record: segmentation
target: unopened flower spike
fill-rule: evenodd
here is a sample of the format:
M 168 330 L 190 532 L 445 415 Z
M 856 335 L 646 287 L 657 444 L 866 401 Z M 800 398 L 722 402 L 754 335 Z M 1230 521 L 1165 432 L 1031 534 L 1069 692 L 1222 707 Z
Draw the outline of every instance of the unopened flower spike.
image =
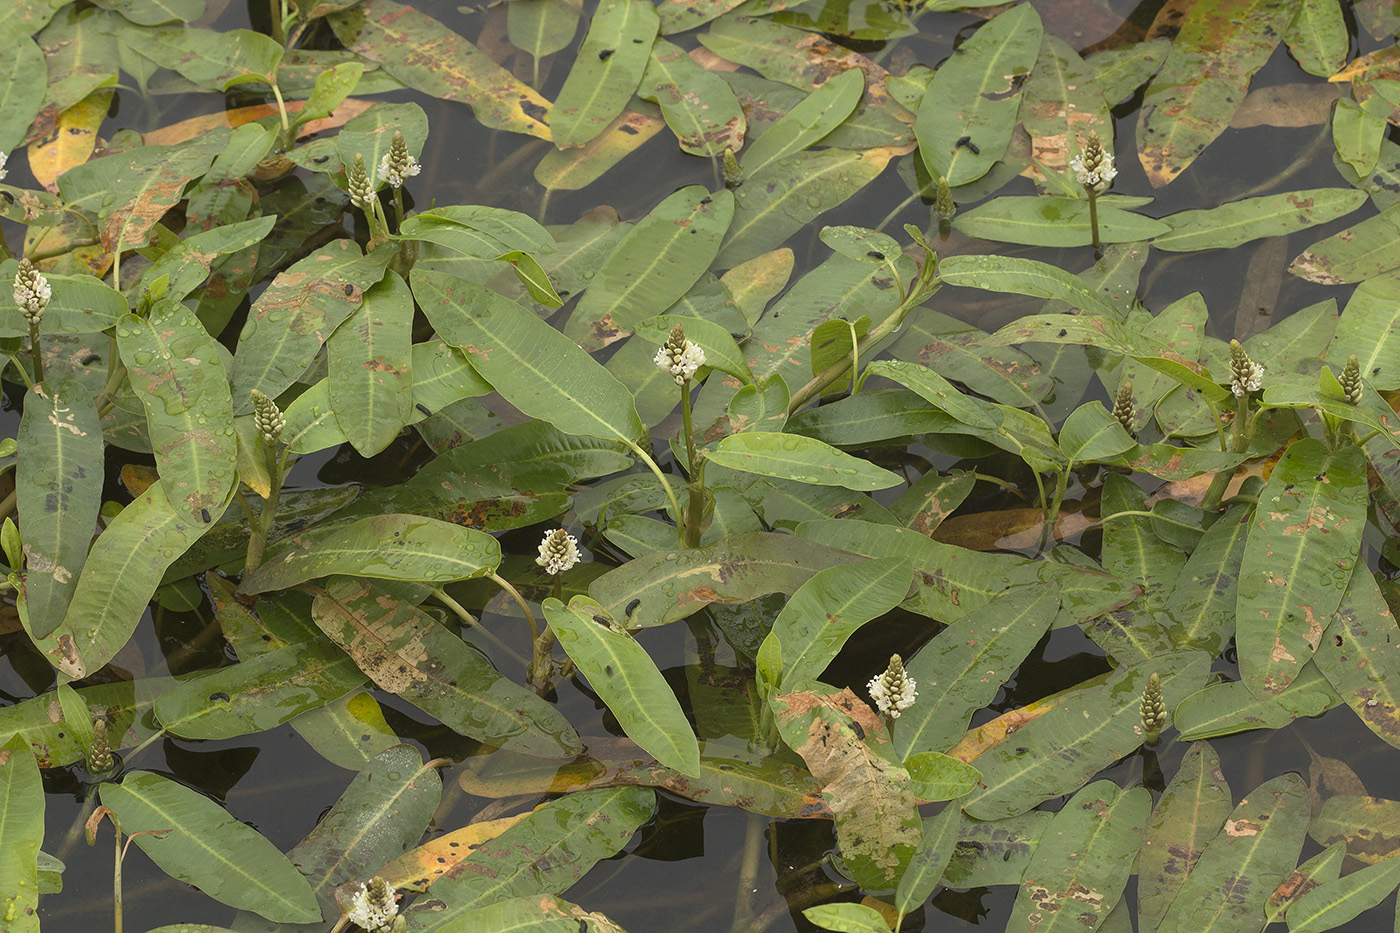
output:
M 1154 672 L 1149 677 L 1140 702 L 1140 712 L 1145 741 L 1149 745 L 1157 745 L 1161 731 L 1165 728 L 1167 717 L 1159 675 Z
M 947 178 L 939 177 L 937 184 L 935 196 L 934 211 L 938 218 L 940 238 L 946 240 L 951 232 L 951 225 L 957 209 Z
M 1117 174 L 1113 155 L 1105 149 L 1098 135 L 1094 131 L 1084 143 L 1082 153 L 1072 159 L 1070 165 L 1078 182 L 1091 195 L 1098 195 L 1107 189 Z
M 744 178 L 742 168 L 735 155 L 732 147 L 725 147 L 722 160 L 724 180 L 727 188 L 733 189 L 741 186 Z
M 1120 386 L 1116 396 L 1114 407 L 1112 413 L 1114 418 L 1131 434 L 1133 433 L 1133 423 L 1136 415 L 1133 400 L 1133 388 L 1131 380 L 1125 380 Z
M 881 713 L 887 714 L 893 719 L 898 719 L 902 711 L 912 706 L 917 696 L 916 683 L 906 672 L 900 655 L 895 654 L 891 656 L 888 668 L 868 683 L 867 688 Z
M 8 154 L 0 150 L 0 180 L 3 180 L 7 176 L 7 171 L 5 167 L 8 159 Z
M 87 769 L 93 774 L 104 774 L 111 771 L 115 765 L 110 745 L 107 723 L 105 717 L 98 715 L 93 722 L 93 740 L 87 756 Z
M 1347 402 L 1353 405 L 1359 404 L 1362 397 L 1363 389 L 1359 368 L 1359 364 L 1357 356 L 1353 354 L 1348 359 L 1344 367 L 1339 381 Z
M 1241 344 L 1236 339 L 1230 342 L 1231 364 L 1231 390 L 1236 397 L 1242 399 L 1252 392 L 1258 391 L 1262 386 L 1263 367 L 1249 357 Z
M 562 529 L 557 529 L 546 534 L 539 546 L 539 555 L 535 562 L 551 575 L 557 575 L 570 569 L 581 560 L 576 538 Z
M 658 351 L 654 358 L 654 362 L 657 367 L 670 373 L 678 386 L 683 386 L 693 378 L 697 370 L 705 363 L 706 359 L 704 351 L 685 337 L 682 325 L 678 324 L 674 327 L 668 340 Z
M 389 152 L 382 157 L 378 165 L 378 176 L 393 188 L 401 188 L 409 177 L 417 176 L 421 171 L 421 166 L 417 159 L 409 153 L 405 140 L 401 132 L 396 130 L 393 135 Z
M 254 423 L 268 446 L 273 445 L 277 443 L 285 426 L 285 418 L 273 400 L 257 389 L 253 389 L 250 393 L 254 407 Z
M 367 885 L 363 883 L 350 895 L 347 916 L 350 921 L 369 933 L 388 933 L 402 926 L 398 916 L 397 897 L 392 886 L 376 875 Z
M 13 288 L 14 301 L 29 324 L 37 325 L 49 303 L 51 296 L 51 288 L 46 278 L 32 263 L 28 258 L 22 258 L 19 262 L 19 267 L 14 279 Z
M 347 189 L 352 202 L 362 208 L 367 208 L 375 196 L 373 188 L 369 180 L 363 156 L 357 153 L 354 158 L 347 180 Z

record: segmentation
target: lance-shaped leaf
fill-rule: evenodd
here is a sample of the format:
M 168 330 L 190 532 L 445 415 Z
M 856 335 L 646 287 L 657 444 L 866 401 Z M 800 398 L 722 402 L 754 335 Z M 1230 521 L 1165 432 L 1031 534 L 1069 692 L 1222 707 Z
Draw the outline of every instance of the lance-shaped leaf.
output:
M 871 891 L 894 886 L 913 856 L 921 837 L 922 827 L 909 773 L 886 758 L 890 741 L 880 716 L 850 692 L 812 683 L 809 688 L 775 696 L 770 704 L 785 742 L 805 760 L 836 817 L 837 835 L 844 861 L 857 882 Z
M 967 818 L 963 820 L 956 845 L 942 880 L 949 887 L 961 887 L 1002 884 L 1018 885 L 1030 862 L 1047 826 L 1053 820 L 1053 814 L 1039 810 L 989 823 Z
M 977 819 L 996 819 L 1027 811 L 1040 802 L 1082 786 L 1089 777 L 1142 744 L 1140 699 L 1150 673 L 1159 673 L 1168 710 L 1204 681 L 1210 658 L 1202 652 L 1183 651 L 1117 670 L 1103 685 L 1065 701 L 1017 730 L 1014 737 L 977 756 L 977 766 L 983 773 L 983 787 L 964 800 L 964 810 Z
M 170 779 L 148 772 L 137 771 L 126 774 L 120 784 L 103 784 L 101 802 L 117 814 L 125 833 L 134 835 L 136 843 L 163 870 L 176 879 L 195 886 L 214 899 L 238 908 L 250 910 L 276 922 L 309 923 L 320 921 L 322 912 L 308 883 L 286 857 L 262 835 L 205 796 Z M 151 835 L 151 831 L 169 831 L 161 836 Z
M 362 301 L 364 290 L 380 281 L 389 258 L 397 253 L 397 247 L 382 248 L 365 257 L 351 240 L 340 239 L 326 245 L 279 274 L 254 303 L 240 336 L 232 370 L 234 410 L 237 415 L 253 411 L 249 391 L 256 388 L 275 399 L 304 373 L 330 333 L 344 321 Z
M 568 889 L 598 862 L 619 852 L 641 825 L 651 819 L 655 808 L 655 794 L 650 788 L 625 787 L 595 790 L 572 794 L 542 806 L 492 840 L 485 842 L 433 884 L 431 899 L 421 899 L 404 913 L 410 933 L 428 933 L 454 923 L 471 909 L 516 897 L 556 894 Z
M 443 246 L 477 259 L 494 260 L 506 254 L 517 251 L 546 253 L 556 249 L 556 242 L 549 232 L 529 217 L 518 212 L 477 205 L 451 205 L 424 211 L 406 219 L 401 231 L 404 235 Z
M 1071 463 L 1082 463 L 1108 460 L 1136 446 L 1136 443 L 1119 421 L 1099 402 L 1091 402 L 1077 407 L 1064 422 L 1058 440 L 1062 452 Z
M 1367 864 L 1374 864 L 1391 859 L 1400 851 L 1400 801 L 1383 798 L 1344 794 L 1340 794 L 1326 799 L 1321 811 L 1312 821 L 1308 828 L 1309 835 L 1321 845 L 1329 846 L 1341 841 L 1345 842 L 1348 856 Z
M 145 407 L 151 445 L 167 492 L 178 491 L 178 500 L 171 501 L 192 521 L 204 521 L 229 498 L 236 483 L 237 442 L 232 426 L 233 412 L 222 350 L 193 312 L 175 300 L 158 301 L 145 319 L 129 314 L 116 327 L 118 345 L 134 390 Z
M 642 0 L 603 0 L 594 14 L 575 61 L 550 113 L 550 128 L 555 145 L 561 148 L 583 145 L 598 136 L 623 110 L 631 96 L 638 90 L 659 25 L 659 18 L 653 5 Z
M 1400 884 L 1400 859 L 1393 858 L 1351 873 L 1341 878 L 1322 884 L 1300 897 L 1287 911 L 1289 933 L 1318 933 L 1343 927 L 1364 911 L 1376 906 Z
M 940 260 L 939 276 L 946 284 L 1060 300 L 1091 315 L 1086 319 L 1089 324 L 1101 327 L 1098 316 L 1102 314 L 1107 324 L 1117 322 L 1121 316 L 1112 303 L 1097 289 L 1082 279 L 1048 264 L 1023 258 L 988 255 L 959 255 Z M 1029 335 L 1008 342 L 1018 342 L 1045 339 L 1041 336 Z M 1005 333 L 1025 322 L 1018 322 L 998 333 Z M 1071 315 L 1054 315 L 1054 317 L 1067 317 Z M 1045 330 L 1052 332 L 1047 324 Z
M 148 286 L 164 275 L 170 276 L 165 297 L 180 301 L 205 282 L 209 276 L 211 267 L 220 256 L 246 249 L 255 245 L 270 233 L 277 220 L 276 216 L 266 216 L 232 223 L 223 224 L 185 238 L 158 259 L 142 276 L 142 286 Z
M 907 147 L 880 147 L 862 151 L 837 149 L 805 150 L 771 164 L 762 171 L 747 177 L 737 192 L 733 222 L 716 263 L 719 268 L 734 267 L 780 245 L 791 235 L 823 213 L 844 203 L 877 177 L 895 155 L 907 151 Z
M 1054 816 L 1024 875 L 1006 929 L 1008 933 L 1061 933 L 1066 930 L 1098 930 L 1120 899 L 1141 843 L 1141 830 L 1151 811 L 1152 797 L 1144 787 L 1121 790 L 1110 781 L 1098 781 L 1084 787 Z
M 55 693 L 49 692 L 0 709 L 0 736 L 18 735 L 28 742 L 40 768 L 62 767 L 85 759 L 88 748 L 79 742 L 64 715 Z M 78 688 L 76 692 L 91 711 L 106 718 L 109 725 L 109 737 L 114 748 L 134 746 L 143 742 L 159 729 L 153 718 L 146 715 L 159 695 L 175 686 L 174 678 L 151 677 L 128 681 Z
M 745 173 L 750 176 L 756 175 L 780 159 L 805 149 L 816 143 L 842 123 L 858 105 L 865 85 L 864 74 L 859 68 L 853 68 L 841 72 L 823 83 L 769 127 L 744 152 L 741 161 Z
M 724 437 L 714 449 L 703 452 L 705 459 L 731 469 L 822 486 L 837 486 L 858 490 L 884 489 L 903 482 L 899 476 L 812 438 L 787 433 L 750 431 Z
M 470 929 L 476 933 L 511 933 L 528 930 L 532 933 L 575 933 L 584 928 L 595 933 L 626 933 L 623 929 L 602 913 L 587 910 L 556 895 L 535 895 L 502 900 L 472 910 L 461 918 L 462 923 L 454 929 Z
M 703 186 L 687 186 L 668 196 L 630 230 L 601 264 L 565 328 L 565 333 L 586 349 L 599 349 L 631 333 L 638 323 L 680 299 L 702 275 L 714 259 L 734 213 L 734 196 L 727 190 L 713 195 Z
M 1170 619 L 1169 635 L 1175 643 L 1183 647 L 1198 647 L 1217 654 L 1233 634 L 1239 570 L 1253 515 L 1253 506 L 1240 504 L 1231 507 L 1207 529 L 1166 594 L 1161 606 Z
M 895 903 L 901 917 L 922 906 L 942 878 L 953 852 L 963 825 L 963 813 L 957 804 L 949 804 L 936 816 L 923 820 L 922 835 L 919 845 L 899 881 L 895 897 Z
M 90 275 L 68 275 L 46 274 L 53 294 L 40 322 L 40 334 L 94 334 L 110 328 L 128 310 L 125 296 L 114 288 Z M 0 288 L 0 337 L 28 336 L 29 327 L 14 300 L 12 287 Z M 17 260 L 9 259 L 0 265 L 0 281 L 12 283 L 18 268 Z
M 1138 922 L 1145 933 L 1153 931 L 1192 872 L 1206 844 L 1215 835 L 1232 808 L 1232 798 L 1217 755 L 1208 743 L 1196 742 L 1187 751 L 1176 774 L 1165 790 L 1146 825 L 1141 849 L 1138 855 Z
M 863 624 L 890 611 L 908 595 L 913 567 L 907 558 L 879 558 L 860 564 L 834 566 L 818 572 L 794 593 L 776 619 L 758 654 L 759 676 L 773 689 L 780 689 L 784 681 L 795 684 L 818 679 L 852 634 Z
M 1305 665 L 1290 686 L 1277 695 L 1256 696 L 1243 681 L 1212 684 L 1182 700 L 1174 712 L 1174 723 L 1184 739 L 1207 739 L 1261 728 L 1280 729 L 1301 717 L 1319 716 L 1342 701 L 1314 664 Z
M 685 50 L 663 39 L 655 39 L 638 92 L 642 98 L 656 102 L 679 141 L 682 150 L 692 155 L 718 157 L 728 148 L 738 151 L 743 143 L 746 120 L 733 90 L 719 75 L 698 65 Z
M 946 178 L 950 186 L 963 185 L 981 178 L 1006 152 L 1021 104 L 1020 91 L 1040 51 L 1043 29 L 1042 20 L 1030 4 L 1019 4 L 988 21 L 936 71 L 914 125 L 922 157 L 934 178 Z M 958 102 L 950 111 L 947 101 Z
M 1376 735 L 1393 746 L 1400 747 L 1400 640 L 1394 638 L 1396 621 L 1370 572 L 1362 570 L 1354 574 L 1325 638 L 1318 648 L 1315 658 L 1318 667 L 1347 704 Z
M 322 640 L 292 645 L 198 676 L 163 694 L 155 703 L 156 716 L 171 734 L 194 739 L 221 739 L 269 730 L 308 710 L 317 709 L 362 685 L 365 679 L 352 660 Z
M 110 660 L 126 643 L 170 564 L 214 525 L 193 519 L 169 502 L 161 480 L 146 489 L 111 522 L 92 546 L 63 623 L 45 638 L 33 637 L 36 645 L 54 666 L 74 680 L 82 679 Z M 227 505 L 227 499 L 210 510 L 211 519 L 218 521 Z
M 15 479 L 16 503 L 22 528 L 25 569 L 24 598 L 32 634 L 45 637 L 62 623 L 92 540 L 101 503 L 103 463 L 102 428 L 90 393 L 80 383 L 67 381 L 57 384 L 41 383 L 31 388 L 26 396 L 17 437 L 18 451 Z
M 1085 62 L 1071 46 L 1058 36 L 1045 35 L 1034 69 L 1026 83 L 1020 116 L 1031 141 L 1032 159 L 1047 189 L 1079 197 L 1084 191 L 1074 178 L 1070 161 L 1083 150 L 1090 133 L 1096 133 L 1110 147 L 1113 136 L 1112 119 L 1103 89 L 1095 77 L 1095 68 Z
M 334 894 L 337 886 L 380 873 L 381 868 L 420 840 L 441 800 L 440 760 L 424 764 L 417 748 L 398 743 L 373 756 L 317 825 L 288 855 L 309 883 L 326 919 L 340 913 Z M 248 913 L 239 913 L 232 926 L 243 933 L 278 933 L 287 929 Z
M 1255 789 L 1236 806 L 1204 851 L 1158 927 L 1158 933 L 1197 933 L 1204 930 L 1263 928 L 1265 904 L 1270 894 L 1297 863 L 1308 826 L 1309 798 L 1300 776 L 1291 773 L 1277 777 Z
M 23 140 L 31 124 L 42 108 L 47 82 L 33 78 L 46 72 L 44 54 L 26 31 L 10 32 L 11 38 L 0 51 L 0 95 L 0 151 L 13 152 Z
M 537 182 L 548 190 L 576 190 L 588 186 L 667 126 L 658 110 L 648 105 L 634 110 L 625 109 L 602 133 L 581 147 L 568 150 L 551 150 L 535 165 L 534 176 Z
M 791 594 L 818 571 L 835 565 L 859 562 L 861 558 L 838 549 L 776 533 L 756 532 L 727 538 L 699 548 L 655 553 L 628 562 L 595 579 L 588 591 L 613 616 L 631 628 L 660 625 L 683 619 L 711 603 L 732 604 L 746 603 L 762 595 L 777 592 Z
M 568 46 L 576 33 L 581 10 L 567 0 L 533 0 L 509 5 L 507 13 L 507 34 L 512 44 L 530 54 L 534 60 L 535 79 L 530 83 L 538 87 L 540 60 Z
M 44 832 L 45 797 L 37 764 L 26 740 L 15 734 L 0 749 L 0 876 L 4 876 L 7 889 L 5 923 L 15 933 L 38 933 L 40 926 L 38 908 L 39 893 L 37 861 Z
M 634 445 L 645 432 L 628 389 L 574 342 L 520 306 L 475 283 L 430 271 L 413 275 L 413 292 L 441 338 L 465 350 L 474 369 L 515 407 L 528 416 L 546 421 L 566 433 L 598 437 Z
M 536 755 L 556 758 L 577 753 L 581 747 L 576 733 L 558 710 L 527 689 L 504 677 L 483 657 L 426 613 L 370 584 L 348 577 L 335 577 L 313 603 L 312 616 L 318 626 L 345 651 L 380 688 L 400 696 L 459 733 L 488 744 Z
M 921 687 L 922 698 L 894 722 L 893 731 L 897 757 L 903 760 L 919 752 L 944 752 L 961 738 L 974 712 L 987 706 L 1048 629 L 1060 606 L 1059 590 L 1038 584 L 1009 589 L 936 636 L 905 663 L 907 671 Z
M 933 406 L 978 432 L 994 432 L 1001 426 L 1002 418 L 994 408 L 965 395 L 940 375 L 927 366 L 897 361 L 874 361 L 867 368 L 868 374 L 887 377 L 915 391 Z
M 1305 894 L 1323 884 L 1338 879 L 1346 853 L 1346 846 L 1343 841 L 1330 845 L 1322 852 L 1298 866 L 1273 892 L 1266 903 L 1266 916 L 1271 923 L 1281 918 L 1289 907 Z
M 477 119 L 487 127 L 525 133 L 544 139 L 551 138 L 547 121 L 551 104 L 462 37 L 413 7 L 386 0 L 369 0 L 327 17 L 344 47 L 377 63 L 407 85 L 443 99 L 469 103 Z
M 228 131 L 216 131 L 191 144 L 165 147 L 141 147 L 132 152 L 113 156 L 119 162 L 104 197 L 99 215 L 103 220 L 101 231 L 102 245 L 110 253 L 146 244 L 150 232 L 167 212 L 180 201 L 187 183 L 205 172 L 228 138 Z
M 287 588 L 311 579 L 337 574 L 439 583 L 461 580 L 493 572 L 501 560 L 500 544 L 489 534 L 448 522 L 410 514 L 388 514 L 369 517 L 345 524 L 318 527 L 280 541 L 270 549 L 265 562 L 243 580 L 239 591 L 248 595 Z
M 1365 193 L 1352 189 L 1331 188 L 1297 191 L 1235 201 L 1207 210 L 1184 211 L 1162 218 L 1172 232 L 1155 237 L 1152 246 L 1168 251 L 1183 251 L 1234 247 L 1263 237 L 1280 236 L 1345 216 L 1360 207 L 1366 200 Z
M 824 904 L 803 909 L 804 918 L 821 929 L 840 931 L 844 933 L 882 933 L 889 929 L 888 921 L 880 911 L 866 904 L 845 902 L 841 903 Z
M 1093 232 L 1088 201 L 1071 197 L 1021 197 L 1003 196 L 966 212 L 958 212 L 953 226 L 968 236 L 1009 243 L 1039 246 L 1085 246 L 1093 242 Z M 1110 198 L 1101 198 L 1097 207 L 1098 235 L 1101 243 L 1128 243 L 1169 234 L 1171 228 L 1162 222 L 1115 206 Z
M 1153 187 L 1169 184 L 1226 128 L 1248 90 L 1250 78 L 1267 60 L 1293 16 L 1294 6 L 1265 0 L 1212 0 L 1194 6 L 1187 15 L 1161 69 L 1147 89 L 1137 132 L 1138 155 Z
M 1357 354 L 1359 370 L 1368 385 L 1379 390 L 1400 389 L 1400 272 L 1370 277 L 1356 288 L 1345 306 L 1326 356 L 1327 360 L 1337 372 L 1344 367 L 1348 354 Z
M 1397 235 L 1400 231 L 1400 205 L 1390 205 L 1381 212 L 1310 246 L 1290 263 L 1288 272 L 1306 280 L 1331 285 L 1360 282 L 1391 271 L 1400 265 L 1400 247 L 1397 243 Z
M 585 596 L 575 596 L 567 606 L 552 597 L 543 603 L 544 612 L 562 647 L 615 716 L 628 736 L 658 761 L 691 777 L 699 772 L 699 747 L 683 709 L 653 660 L 631 634 L 608 615 L 604 606 Z
M 1143 605 L 1154 610 L 1159 608 L 1169 588 L 1175 583 L 1186 560 L 1185 555 L 1162 540 L 1154 531 L 1151 518 L 1130 514 L 1105 523 L 1101 564 L 1106 571 L 1143 587 Z M 1145 492 L 1119 474 L 1110 474 L 1104 482 L 1103 515 L 1114 515 L 1121 512 L 1139 512 L 1145 509 Z
M 414 309 L 411 291 L 398 275 L 392 272 L 365 292 L 361 303 L 327 341 L 329 393 L 338 426 L 362 457 L 370 457 L 382 451 L 394 440 L 410 417 L 412 397 L 410 359 Z
M 317 709 L 311 710 L 292 721 L 292 727 L 322 758 L 347 770 L 358 770 L 364 767 L 374 756 L 401 741 L 385 719 L 381 705 L 367 690 L 357 689 Z
M 1290 684 L 1315 651 L 1347 587 L 1356 562 L 1366 518 L 1367 502 L 1364 453 L 1353 445 L 1330 451 L 1317 439 L 1304 439 L 1288 447 L 1262 491 L 1242 560 L 1238 588 L 1236 633 L 1242 680 L 1260 697 L 1278 693 Z

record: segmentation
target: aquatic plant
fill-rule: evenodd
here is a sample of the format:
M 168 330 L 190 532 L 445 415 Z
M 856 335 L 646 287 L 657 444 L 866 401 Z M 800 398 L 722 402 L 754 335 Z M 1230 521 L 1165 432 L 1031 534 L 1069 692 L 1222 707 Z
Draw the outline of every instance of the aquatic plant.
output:
M 1394 531 L 1400 519 L 1400 271 L 1393 9 L 1376 3 L 1202 1 L 1074 46 L 1030 5 L 603 0 L 587 16 L 569 0 L 519 0 L 478 11 L 372 0 L 273 0 L 237 29 L 202 0 L 12 0 L 0 10 L 0 251 L 0 353 L 18 424 L 0 446 L 8 606 L 5 677 L 29 690 L 0 709 L 0 916 L 6 930 L 38 931 L 46 900 L 106 888 L 63 869 L 79 837 L 114 832 L 114 925 L 122 929 L 130 848 L 224 907 L 170 929 L 230 929 L 617 930 L 627 903 L 580 904 L 579 878 L 657 825 L 659 800 L 745 810 L 743 853 L 723 919 L 699 910 L 695 928 L 907 930 L 954 889 L 1010 887 L 1002 929 L 1143 931 L 1324 930 L 1348 924 L 1400 885 L 1400 801 L 1373 797 L 1348 764 L 1311 751 L 1312 785 L 1290 771 L 1232 791 L 1212 739 L 1328 715 L 1361 722 L 1383 756 L 1400 746 Z M 283 727 L 354 776 L 314 829 L 285 854 L 216 792 L 154 754 Z M 1248 119 L 1323 126 L 1335 167 L 1298 159 L 1248 192 L 1213 176 L 1208 154 L 1247 138 Z M 1164 254 L 1205 254 L 1257 244 L 1243 280 L 1281 318 L 1270 326 L 1246 300 L 1232 321 L 1197 293 L 1163 295 Z M 505 159 L 457 161 L 423 104 L 529 141 Z M 596 199 L 598 179 L 636 171 L 642 151 L 685 168 L 672 191 L 634 184 L 628 222 Z M 74 829 L 46 835 L 44 777 L 84 781 Z M 335 452 L 390 467 L 333 484 L 307 474 Z M 443 803 L 443 772 L 467 795 L 516 801 L 470 820 Z M 1047 677 L 1046 645 L 1094 644 L 1091 668 Z M 1251 80 L 1285 46 L 1297 81 L 1249 93 Z M 897 173 L 909 195 L 880 222 L 872 193 Z M 151 617 L 198 623 L 192 637 L 153 638 Z M 1327 224 L 1286 269 L 1287 236 Z M 759 893 L 765 828 L 778 890 Z M 1344 13 L 1376 48 L 1353 58 Z M 171 121 L 173 95 L 213 112 Z M 1289 189 L 1300 171 L 1328 175 L 1331 187 Z M 1142 192 L 1181 189 L 1198 185 L 1164 210 Z M 525 195 L 502 181 L 533 161 Z M 1136 112 L 1135 139 L 1114 131 Z

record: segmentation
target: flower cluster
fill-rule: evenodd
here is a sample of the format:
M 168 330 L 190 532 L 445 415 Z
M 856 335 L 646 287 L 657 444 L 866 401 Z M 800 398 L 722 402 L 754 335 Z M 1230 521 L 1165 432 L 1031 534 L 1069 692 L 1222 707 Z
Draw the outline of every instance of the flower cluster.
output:
M 1117 393 L 1112 413 L 1113 417 L 1131 434 L 1133 433 L 1133 423 L 1136 417 L 1136 413 L 1133 398 L 1133 386 L 1131 380 L 1125 380 L 1120 386 Z
M 1230 342 L 1231 364 L 1231 390 L 1236 397 L 1242 399 L 1261 388 L 1264 369 L 1261 365 L 1251 359 L 1237 339 Z
M 392 887 L 380 877 L 375 877 L 370 882 L 361 884 L 349 897 L 349 909 L 346 915 L 351 922 L 370 933 L 377 933 L 390 930 L 394 928 L 398 910 L 396 895 Z
M 1073 158 L 1070 164 L 1076 179 L 1090 195 L 1096 195 L 1106 190 L 1117 175 L 1113 155 L 1105 149 L 1096 133 L 1091 133 L 1080 155 Z
M 27 258 L 22 258 L 13 283 L 14 301 L 29 324 L 37 325 L 50 301 L 51 295 L 51 288 L 45 277 Z
M 1149 677 L 1140 702 L 1140 713 L 1144 735 L 1148 745 L 1155 745 L 1167 721 L 1166 707 L 1164 703 L 1159 675 L 1153 672 Z
M 575 537 L 560 528 L 546 534 L 539 547 L 539 555 L 536 560 L 537 565 L 545 568 L 546 574 L 555 575 L 565 572 L 580 561 L 580 555 Z
M 1359 404 L 1363 393 L 1363 385 L 1360 374 L 1358 357 L 1354 353 L 1347 360 L 1339 380 L 1341 386 L 1347 402 L 1353 405 Z
M 285 418 L 273 400 L 257 389 L 253 389 L 250 393 L 254 407 L 254 424 L 262 435 L 266 444 L 271 445 L 277 442 L 285 426 Z
M 390 151 L 381 158 L 377 168 L 378 176 L 393 188 L 401 188 L 409 177 L 417 176 L 421 171 L 421 166 L 417 159 L 409 153 L 405 140 L 401 132 L 396 130 L 392 137 Z
M 671 374 L 677 386 L 683 386 L 692 379 L 697 370 L 704 364 L 706 359 L 704 351 L 685 337 L 683 327 L 678 323 L 673 329 L 669 339 L 657 352 L 653 360 L 657 367 Z
M 889 665 L 885 671 L 871 680 L 866 687 L 880 712 L 887 714 L 893 719 L 898 719 L 902 711 L 912 706 L 917 696 L 916 683 L 906 672 L 900 655 L 896 654 L 891 657 Z
M 0 180 L 3 180 L 7 176 L 7 171 L 5 167 L 8 159 L 8 154 L 0 150 Z
M 367 208 L 374 199 L 374 189 L 369 180 L 363 156 L 357 153 L 355 156 L 347 178 L 347 189 L 352 202 L 362 208 Z

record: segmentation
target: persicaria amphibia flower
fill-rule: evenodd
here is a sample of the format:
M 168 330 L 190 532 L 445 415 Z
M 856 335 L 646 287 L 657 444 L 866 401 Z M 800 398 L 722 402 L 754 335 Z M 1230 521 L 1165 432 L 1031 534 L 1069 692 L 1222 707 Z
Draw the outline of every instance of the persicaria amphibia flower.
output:
M 28 258 L 22 258 L 13 283 L 14 301 L 29 324 L 38 324 L 51 298 L 51 288 L 44 275 L 38 271 Z
M 1359 362 L 1357 357 L 1354 353 L 1348 359 L 1343 369 L 1339 382 L 1343 390 L 1347 403 L 1354 405 L 1358 405 L 1362 397 L 1363 389 L 1359 368 Z
M 682 325 L 676 324 L 668 340 L 658 351 L 654 358 L 654 362 L 657 367 L 671 374 L 677 386 L 682 386 L 691 380 L 698 369 L 704 364 L 706 359 L 704 351 L 685 337 Z
M 277 442 L 285 426 L 285 418 L 273 400 L 257 389 L 253 389 L 250 393 L 253 402 L 255 425 L 263 437 L 266 444 L 271 445 Z
M 347 188 L 352 202 L 362 208 L 366 208 L 374 198 L 374 189 L 369 180 L 363 156 L 357 153 L 355 156 L 347 178 Z
M 392 929 L 398 912 L 397 898 L 392 887 L 380 877 L 376 877 L 366 884 L 362 884 L 350 895 L 347 916 L 350 921 L 370 933 L 378 933 Z
M 6 177 L 7 173 L 5 166 L 8 159 L 7 153 L 0 151 L 0 180 L 2 180 Z
M 1231 362 L 1231 389 L 1236 398 L 1245 398 L 1249 393 L 1260 390 L 1264 368 L 1250 358 L 1240 343 L 1236 339 L 1230 342 Z
M 575 537 L 560 528 L 546 534 L 539 547 L 539 555 L 536 560 L 537 565 L 545 568 L 547 574 L 556 575 L 568 570 L 581 561 Z
M 421 166 L 417 159 L 410 154 L 402 133 L 396 130 L 392 137 L 390 151 L 383 156 L 378 165 L 378 176 L 392 187 L 401 189 L 407 178 L 420 174 Z
M 1113 155 L 1105 149 L 1096 133 L 1091 133 L 1084 145 L 1082 153 L 1071 160 L 1070 165 L 1078 182 L 1085 188 L 1088 193 L 1096 195 L 1106 190 L 1117 175 Z
M 886 670 L 868 683 L 867 688 L 879 711 L 888 715 L 893 719 L 898 719 L 902 711 L 912 706 L 917 696 L 916 683 L 906 672 L 900 655 L 894 653 Z

